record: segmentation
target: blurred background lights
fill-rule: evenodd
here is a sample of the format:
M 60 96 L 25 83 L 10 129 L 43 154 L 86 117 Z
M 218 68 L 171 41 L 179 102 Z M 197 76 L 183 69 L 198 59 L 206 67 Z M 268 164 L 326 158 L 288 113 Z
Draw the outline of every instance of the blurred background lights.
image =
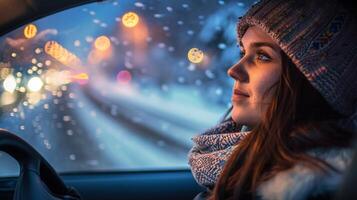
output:
M 69 84 L 71 82 L 70 78 L 71 72 L 66 70 L 62 71 L 58 71 L 53 69 L 48 69 L 50 70 L 46 71 L 44 75 L 46 84 L 45 89 L 48 90 L 52 91 L 57 90 L 57 88 L 65 84 Z
M 130 28 L 134 27 L 138 24 L 139 20 L 139 16 L 136 13 L 132 12 L 127 12 L 129 13 L 125 13 L 122 18 L 122 22 L 124 26 Z
M 38 77 L 32 77 L 29 81 L 27 85 L 28 89 L 33 92 L 35 92 L 40 91 L 43 85 L 43 81 Z
M 20 86 L 19 91 L 23 93 L 26 92 L 26 88 L 25 87 L 21 87 Z
M 0 77 L 1 79 L 5 79 L 10 75 L 12 70 L 10 69 L 12 68 L 4 67 L 0 65 Z
M 44 49 L 46 53 L 54 58 L 66 66 L 73 68 L 79 68 L 81 64 L 81 62 L 78 57 L 65 48 L 57 42 L 55 41 L 50 41 L 46 42 Z
M 117 82 L 122 84 L 126 84 L 130 82 L 132 78 L 131 73 L 129 71 L 125 70 L 121 71 L 117 74 Z
M 94 44 L 95 48 L 101 51 L 104 51 L 108 49 L 111 45 L 111 43 L 108 37 L 106 36 L 101 36 L 96 39 Z
M 74 79 L 86 80 L 90 77 L 87 76 L 89 75 L 85 73 L 81 73 L 73 76 Z
M 11 93 L 6 91 L 2 93 L 1 97 L 0 101 L 1 99 L 0 105 L 3 106 L 11 104 L 15 102 L 16 100 L 16 93 Z
M 51 61 L 50 60 L 46 60 L 45 63 L 46 66 L 50 66 L 51 65 Z
M 36 48 L 35 51 L 36 54 L 39 54 L 43 51 L 39 48 Z
M 189 51 L 187 56 L 188 56 L 189 61 L 196 64 L 202 62 L 204 57 L 204 53 L 200 50 L 197 48 L 191 48 Z
M 34 37 L 36 35 L 37 31 L 37 27 L 33 24 L 30 24 L 26 26 L 24 30 L 24 36 L 29 39 Z
M 72 75 L 72 81 L 74 81 L 80 84 L 80 85 L 84 85 L 88 83 L 88 81 L 89 77 L 87 73 L 82 73 L 78 74 Z
M 32 58 L 31 62 L 32 64 L 36 64 L 37 63 L 37 59 L 36 58 Z
M 7 76 L 3 83 L 3 85 L 4 89 L 8 92 L 13 93 L 16 88 L 17 85 L 15 77 L 12 75 L 8 75 L 10 76 Z
M 77 47 L 79 47 L 81 43 L 80 42 L 79 40 L 75 40 L 74 42 L 74 46 Z

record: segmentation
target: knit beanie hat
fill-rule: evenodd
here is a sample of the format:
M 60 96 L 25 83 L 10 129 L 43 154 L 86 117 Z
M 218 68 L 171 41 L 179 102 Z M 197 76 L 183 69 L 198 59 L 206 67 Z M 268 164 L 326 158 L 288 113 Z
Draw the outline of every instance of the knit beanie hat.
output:
M 343 121 L 345 127 L 357 132 L 357 28 L 356 19 L 352 14 L 335 1 L 329 0 L 263 0 L 256 4 L 239 20 L 237 29 L 239 42 L 241 40 L 246 30 L 251 26 L 257 26 L 263 30 L 278 44 L 285 54 L 287 54 L 293 62 L 309 81 L 315 89 L 317 89 L 332 107 L 334 109 L 348 119 Z

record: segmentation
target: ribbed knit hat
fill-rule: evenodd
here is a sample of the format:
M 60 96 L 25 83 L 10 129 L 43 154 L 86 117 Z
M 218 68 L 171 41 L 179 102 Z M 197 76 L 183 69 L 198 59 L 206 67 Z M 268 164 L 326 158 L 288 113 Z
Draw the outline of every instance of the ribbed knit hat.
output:
M 344 121 L 344 125 L 357 132 L 357 29 L 356 18 L 348 11 L 335 1 L 329 0 L 263 0 L 252 6 L 244 16 L 240 18 L 237 29 L 239 42 L 249 26 L 257 26 L 266 32 L 280 47 L 290 58 L 293 62 L 309 81 L 323 96 L 332 107 L 338 112 L 349 117 Z

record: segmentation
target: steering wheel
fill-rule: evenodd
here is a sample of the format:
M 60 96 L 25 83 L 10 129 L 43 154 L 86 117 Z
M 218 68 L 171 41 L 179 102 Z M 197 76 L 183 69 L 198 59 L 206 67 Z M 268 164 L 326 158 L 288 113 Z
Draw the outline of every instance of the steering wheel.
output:
M 71 187 L 67 187 L 49 163 L 30 145 L 22 139 L 14 134 L 4 129 L 0 129 L 0 151 L 4 151 L 14 158 L 20 164 L 20 174 L 16 186 L 13 199 L 16 200 L 26 200 L 30 199 L 37 200 L 81 200 L 79 193 Z

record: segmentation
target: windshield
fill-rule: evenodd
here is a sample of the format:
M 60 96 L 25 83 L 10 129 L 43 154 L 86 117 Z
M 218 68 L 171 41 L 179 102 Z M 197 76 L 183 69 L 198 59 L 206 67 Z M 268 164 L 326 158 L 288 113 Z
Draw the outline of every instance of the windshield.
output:
M 249 2 L 231 0 L 219 1 L 196 0 L 192 1 L 166 1 L 146 0 L 141 2 L 129 1 L 105 1 L 101 3 L 94 3 L 66 10 L 33 22 L 0 37 L 1 48 L 0 61 L 0 127 L 12 131 L 34 146 L 54 167 L 59 172 L 183 169 L 188 168 L 187 154 L 192 145 L 190 138 L 216 124 L 230 106 L 231 87 L 234 82 L 228 78 L 226 71 L 239 57 L 239 50 L 236 45 L 236 22 L 248 7 Z M 4 154 L 0 153 L 0 176 L 18 174 L 18 168 L 14 161 Z

